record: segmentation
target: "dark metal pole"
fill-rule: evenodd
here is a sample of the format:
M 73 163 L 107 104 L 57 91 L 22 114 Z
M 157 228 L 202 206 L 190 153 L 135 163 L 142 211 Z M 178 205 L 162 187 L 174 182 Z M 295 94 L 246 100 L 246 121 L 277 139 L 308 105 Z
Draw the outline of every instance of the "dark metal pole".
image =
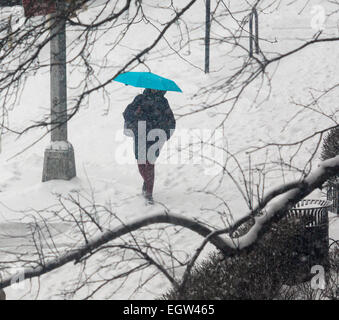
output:
M 209 73 L 210 59 L 210 29 L 211 23 L 210 19 L 211 17 L 210 10 L 211 2 L 210 0 L 206 0 L 206 18 L 205 37 L 205 73 Z
M 250 14 L 249 19 L 249 56 L 252 57 L 253 57 L 253 41 L 255 45 L 255 53 L 258 54 L 259 54 L 259 29 L 258 16 L 256 8 L 253 8 Z M 253 19 L 254 21 L 255 26 L 254 35 L 253 33 Z

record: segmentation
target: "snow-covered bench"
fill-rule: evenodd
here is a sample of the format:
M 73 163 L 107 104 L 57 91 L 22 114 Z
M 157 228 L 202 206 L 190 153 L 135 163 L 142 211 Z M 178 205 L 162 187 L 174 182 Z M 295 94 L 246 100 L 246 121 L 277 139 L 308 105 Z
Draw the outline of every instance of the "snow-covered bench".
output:
M 289 284 L 295 284 L 301 282 L 307 281 L 312 275 L 310 271 L 312 266 L 317 265 L 322 265 L 327 270 L 329 266 L 329 230 L 328 211 L 332 204 L 330 201 L 318 199 L 303 199 L 292 208 L 288 212 L 281 222 L 279 227 L 284 226 L 288 232 L 287 225 L 292 226 L 291 230 L 295 228 L 295 234 L 287 235 L 287 237 L 290 237 L 292 246 L 285 249 L 291 251 L 295 256 L 294 260 L 299 266 L 298 274 L 292 275 Z M 254 223 L 254 219 L 241 226 L 232 236 L 232 238 L 237 238 L 247 233 Z M 274 231 L 271 236 L 275 236 Z

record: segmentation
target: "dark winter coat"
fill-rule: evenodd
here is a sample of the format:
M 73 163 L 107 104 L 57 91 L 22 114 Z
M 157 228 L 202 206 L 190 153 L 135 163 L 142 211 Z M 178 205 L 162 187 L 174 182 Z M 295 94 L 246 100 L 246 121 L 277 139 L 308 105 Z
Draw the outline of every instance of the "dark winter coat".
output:
M 147 140 L 145 145 L 141 144 L 139 147 L 138 130 L 138 121 L 146 121 L 146 137 L 152 129 L 163 129 L 167 137 L 164 137 L 168 140 L 174 131 L 176 124 L 175 118 L 166 98 L 164 97 L 165 91 L 157 91 L 156 93 L 152 93 L 150 89 L 145 89 L 143 94 L 137 96 L 131 104 L 129 104 L 123 114 L 125 121 L 125 129 L 129 129 L 132 130 L 134 137 L 134 148 L 135 158 L 139 161 L 145 159 L 151 163 L 154 163 L 155 159 L 159 156 L 161 148 L 164 142 L 157 136 L 155 137 L 155 141 L 149 141 Z M 149 155 L 148 150 L 154 143 L 158 143 L 158 147 L 154 155 Z
M 157 91 L 154 95 L 150 89 L 145 89 L 143 93 L 135 97 L 134 101 L 130 104 L 127 107 L 123 114 L 125 121 L 125 127 L 132 130 L 135 137 L 137 137 L 138 121 L 146 121 L 146 133 L 153 129 L 161 129 L 165 131 L 168 140 L 173 132 L 169 131 L 175 129 L 176 123 L 173 113 L 170 107 L 166 98 L 164 97 L 165 91 Z

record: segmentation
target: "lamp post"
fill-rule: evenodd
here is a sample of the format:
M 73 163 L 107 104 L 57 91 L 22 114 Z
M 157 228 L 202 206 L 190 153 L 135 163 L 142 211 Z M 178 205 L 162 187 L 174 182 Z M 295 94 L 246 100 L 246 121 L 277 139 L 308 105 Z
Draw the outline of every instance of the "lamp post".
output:
M 44 163 L 42 179 L 43 182 L 55 179 L 69 180 L 76 176 L 76 170 L 73 146 L 68 142 L 67 127 L 67 86 L 66 63 L 66 24 L 63 15 L 65 2 L 58 0 L 56 3 L 56 13 L 52 14 L 51 25 L 50 56 L 50 77 L 51 129 L 51 145 L 45 149 L 44 158 Z
M 66 24 L 64 16 L 65 10 L 65 0 L 58 0 L 54 1 L 48 0 L 37 2 L 33 0 L 0 0 L 0 7 L 10 7 L 19 5 L 24 7 L 26 17 L 51 14 L 51 30 L 50 34 L 51 38 L 50 43 L 50 84 L 51 98 L 51 145 L 45 149 L 42 179 L 43 182 L 55 179 L 69 180 L 76 176 L 76 171 L 73 146 L 68 142 L 67 131 L 67 87 L 66 64 Z

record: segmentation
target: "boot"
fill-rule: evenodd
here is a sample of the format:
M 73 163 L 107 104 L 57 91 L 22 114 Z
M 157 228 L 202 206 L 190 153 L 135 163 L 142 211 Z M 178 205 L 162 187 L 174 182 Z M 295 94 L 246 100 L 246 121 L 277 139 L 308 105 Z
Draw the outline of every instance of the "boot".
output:
M 150 194 L 145 194 L 146 204 L 147 205 L 153 205 L 154 203 L 153 196 Z

